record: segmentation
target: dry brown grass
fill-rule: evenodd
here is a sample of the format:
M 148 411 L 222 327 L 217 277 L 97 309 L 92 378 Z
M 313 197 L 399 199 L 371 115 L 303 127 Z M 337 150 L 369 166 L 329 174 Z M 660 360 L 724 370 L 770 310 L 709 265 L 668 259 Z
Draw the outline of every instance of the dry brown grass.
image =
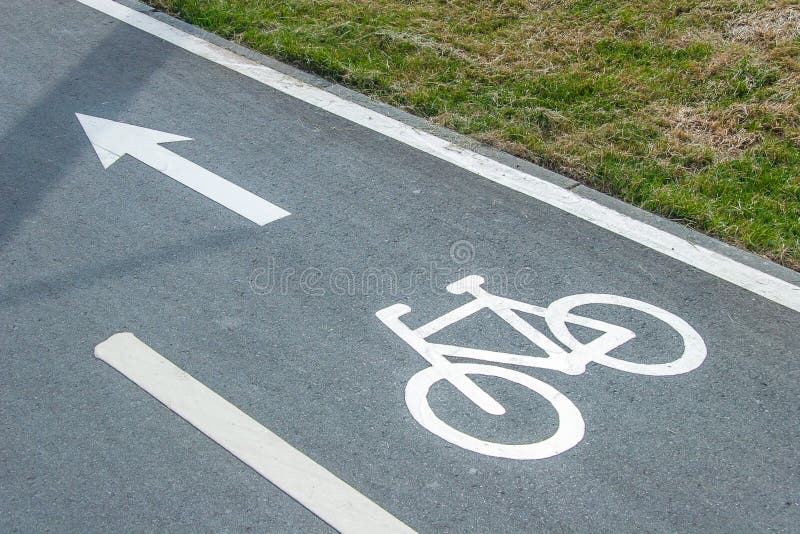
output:
M 686 106 L 654 108 L 654 112 L 661 117 L 668 126 L 667 135 L 676 145 L 692 145 L 715 154 L 717 161 L 723 161 L 740 157 L 745 151 L 764 139 L 769 132 L 781 135 L 800 126 L 800 114 L 796 106 L 786 103 L 761 102 L 750 104 L 737 104 L 721 109 L 710 109 L 705 106 L 690 107 Z M 774 117 L 774 121 L 757 130 L 746 128 L 747 123 L 759 117 Z
M 779 8 L 741 15 L 729 23 L 725 33 L 726 37 L 732 40 L 766 47 L 773 46 L 780 42 L 800 37 L 800 6 L 784 6 Z

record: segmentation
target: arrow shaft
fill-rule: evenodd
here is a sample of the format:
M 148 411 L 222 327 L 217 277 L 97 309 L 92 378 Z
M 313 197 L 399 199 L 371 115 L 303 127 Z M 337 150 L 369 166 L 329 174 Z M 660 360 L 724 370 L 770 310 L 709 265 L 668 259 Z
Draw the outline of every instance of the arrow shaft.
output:
M 288 212 L 256 195 L 159 145 L 153 144 L 129 151 L 130 155 L 151 167 L 259 225 L 263 225 L 289 215 Z

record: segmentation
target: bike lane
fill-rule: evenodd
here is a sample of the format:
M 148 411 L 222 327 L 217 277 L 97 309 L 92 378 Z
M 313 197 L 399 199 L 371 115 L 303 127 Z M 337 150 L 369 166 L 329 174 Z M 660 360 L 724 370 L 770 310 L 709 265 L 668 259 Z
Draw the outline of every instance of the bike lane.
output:
M 242 77 L 73 2 L 48 9 L 19 2 L 3 30 L 9 76 L 2 78 L 4 191 L 2 345 L 6 360 L 2 386 L 4 527 L 35 529 L 59 519 L 69 528 L 119 526 L 302 530 L 325 529 L 317 519 L 93 356 L 93 347 L 116 332 L 128 331 L 413 528 L 421 531 L 578 530 L 591 526 L 609 530 L 787 529 L 798 520 L 797 503 L 797 313 L 558 210 Z M 537 460 L 512 460 L 475 453 L 443 440 L 417 424 L 405 404 L 405 384 L 430 364 L 375 315 L 398 302 L 412 308 L 401 320 L 414 329 L 471 300 L 445 291 L 447 285 L 468 275 L 482 275 L 488 292 L 542 307 L 561 298 L 584 293 L 612 294 L 643 301 L 679 316 L 701 335 L 709 354 L 698 368 L 676 376 L 642 376 L 590 363 L 583 374 L 496 364 L 539 379 L 574 403 L 586 424 L 583 440 L 560 454 Z M 194 138 L 164 147 L 290 212 L 288 216 L 260 227 L 128 157 L 103 170 L 74 113 L 106 118 Z M 467 434 L 503 444 L 545 440 L 558 425 L 550 404 L 519 385 L 496 377 L 477 377 L 474 382 L 507 409 L 501 417 L 483 413 L 456 389 L 439 382 L 426 397 L 437 416 Z M 621 358 L 660 364 L 681 355 L 680 338 L 661 322 L 618 307 L 582 306 L 580 315 L 628 329 L 638 336 L 614 351 Z M 438 343 L 542 357 L 531 341 L 488 312 L 479 312 L 431 337 Z M 15 36 L 16 18 L 39 21 L 23 42 Z M 543 321 L 530 313 L 522 317 L 557 342 Z M 573 335 L 588 344 L 598 332 L 574 326 Z

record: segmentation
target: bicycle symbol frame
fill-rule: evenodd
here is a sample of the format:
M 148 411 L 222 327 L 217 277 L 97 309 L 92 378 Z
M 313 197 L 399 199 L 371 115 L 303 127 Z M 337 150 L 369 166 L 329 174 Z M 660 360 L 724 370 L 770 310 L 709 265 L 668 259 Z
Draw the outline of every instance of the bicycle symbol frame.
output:
M 406 386 L 405 399 L 408 409 L 417 422 L 432 433 L 462 448 L 486 455 L 514 459 L 541 459 L 557 455 L 577 445 L 584 437 L 585 425 L 581 413 L 571 401 L 552 386 L 522 372 L 495 365 L 448 361 L 447 356 L 488 362 L 554 370 L 573 375 L 584 374 L 588 363 L 593 362 L 622 371 L 644 375 L 663 376 L 687 373 L 701 365 L 707 354 L 706 344 L 696 330 L 680 317 L 646 302 L 610 294 L 578 294 L 558 299 L 545 308 L 491 294 L 482 288 L 484 278 L 472 274 L 447 286 L 447 291 L 453 294 L 469 293 L 473 300 L 415 329 L 410 328 L 399 319 L 412 310 L 406 304 L 394 304 L 375 313 L 378 318 L 432 365 L 411 377 Z M 555 433 L 542 441 L 524 444 L 508 444 L 485 441 L 464 433 L 448 425 L 433 413 L 427 398 L 432 385 L 445 379 L 486 413 L 500 416 L 506 412 L 505 408 L 471 379 L 470 375 L 494 376 L 520 384 L 545 398 L 558 413 L 559 425 Z M 673 328 L 682 337 L 684 349 L 680 357 L 668 363 L 637 363 L 612 357 L 607 353 L 635 338 L 635 333 L 623 327 L 571 313 L 572 309 L 587 304 L 605 304 L 622 306 L 651 315 Z M 489 309 L 548 355 L 544 357 L 499 352 L 428 342 L 426 338 L 455 323 L 483 309 Z M 518 315 L 518 311 L 543 317 L 551 332 L 568 350 L 564 349 Z M 569 330 L 567 324 L 583 326 L 603 333 L 588 343 L 580 343 Z

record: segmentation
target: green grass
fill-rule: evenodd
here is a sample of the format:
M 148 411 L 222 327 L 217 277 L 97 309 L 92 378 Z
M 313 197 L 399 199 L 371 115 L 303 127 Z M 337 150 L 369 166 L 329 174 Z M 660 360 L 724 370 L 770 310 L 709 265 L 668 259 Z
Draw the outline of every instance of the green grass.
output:
M 724 0 L 643 0 L 636 2 L 601 0 L 459 0 L 455 1 L 341 0 L 149 0 L 152 5 L 218 34 L 580 180 L 593 187 L 767 257 L 795 269 L 800 269 L 800 8 L 790 1 Z

